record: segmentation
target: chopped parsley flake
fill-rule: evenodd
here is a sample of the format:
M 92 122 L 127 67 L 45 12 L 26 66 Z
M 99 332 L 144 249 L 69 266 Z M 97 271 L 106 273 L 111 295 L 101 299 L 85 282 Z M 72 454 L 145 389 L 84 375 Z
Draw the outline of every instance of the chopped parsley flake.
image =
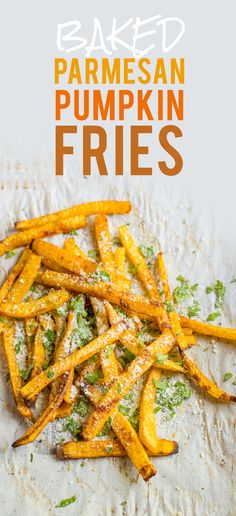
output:
M 116 237 L 115 236 L 112 240 L 113 245 L 117 247 L 121 247 L 121 245 L 120 240 Z
M 23 339 L 21 338 L 20 337 L 15 345 L 15 350 L 16 354 L 19 354 L 21 349 L 21 345 L 23 344 Z
M 117 386 L 117 391 L 120 395 L 122 392 L 122 388 L 120 383 L 118 383 Z
M 226 373 L 225 373 L 223 377 L 223 382 L 226 382 L 233 377 L 233 374 L 230 372 Z
M 5 259 L 9 259 L 17 254 L 16 253 L 15 251 L 9 251 L 5 253 Z
M 93 259 L 97 261 L 99 260 L 100 256 L 99 251 L 97 250 L 89 250 L 87 254 L 88 254 L 88 257 Z
M 103 374 L 101 369 L 97 369 L 96 371 L 89 373 L 84 376 L 84 378 L 90 385 L 94 385 L 97 381 L 103 378 Z
M 105 436 L 109 434 L 111 430 L 112 420 L 113 419 L 109 416 L 103 428 L 98 435 L 100 437 L 101 437 Z
M 207 319 L 207 321 L 213 321 L 219 317 L 221 316 L 220 312 L 216 311 L 218 312 L 213 312 L 210 314 L 209 315 Z
M 125 416 L 129 416 L 131 409 L 130 407 L 124 406 L 120 404 L 119 406 L 118 404 L 118 408 L 121 413 Z
M 55 375 L 54 371 L 50 370 L 48 370 L 47 373 L 48 378 L 51 379 L 55 376 Z
M 131 263 L 129 263 L 128 270 L 129 273 L 134 276 L 137 274 L 137 270 L 133 264 Z
M 113 446 L 107 446 L 106 448 L 106 452 L 109 454 L 111 454 L 113 450 Z
M 172 302 L 171 301 L 168 301 L 165 303 L 166 311 L 169 313 L 174 311 L 174 307 Z
M 156 358 L 156 363 L 159 364 L 163 364 L 165 360 L 167 360 L 169 358 L 168 355 L 160 354 L 162 353 L 157 353 Z
M 30 365 L 29 367 L 23 370 L 21 368 L 19 371 L 21 377 L 23 381 L 27 381 L 33 368 L 33 365 Z
M 173 294 L 174 298 L 177 303 L 179 303 L 193 296 L 195 291 L 198 287 L 198 284 L 195 284 L 191 285 L 189 280 L 180 275 L 175 279 L 180 282 L 180 286 L 178 286 L 174 289 Z
M 67 417 L 65 422 L 63 424 L 62 430 L 64 431 L 68 431 L 75 437 L 77 437 L 80 433 L 82 429 L 82 425 L 72 417 Z
M 55 507 L 56 508 L 62 508 L 67 506 L 73 503 L 77 500 L 77 498 L 75 495 L 71 497 L 66 499 L 61 500 Z
M 168 419 L 174 416 L 176 413 L 174 408 L 182 403 L 186 399 L 190 398 L 191 392 L 184 383 L 178 381 L 172 384 L 169 377 L 167 377 L 163 380 L 159 381 L 154 380 L 154 384 L 156 388 L 156 405 L 155 412 L 161 411 L 167 413 Z
M 220 308 L 222 305 L 225 297 L 226 289 L 226 288 L 223 283 L 219 280 L 217 280 L 215 284 L 215 285 L 207 287 L 206 289 L 206 293 L 208 294 L 213 292 L 215 295 L 215 306 L 216 308 Z
M 144 258 L 148 259 L 152 259 L 155 253 L 154 248 L 152 246 L 148 246 L 143 244 L 142 246 L 141 244 L 139 248 Z
M 70 232 L 70 235 L 75 235 L 76 237 L 77 233 L 77 230 L 76 229 L 72 229 Z
M 111 281 L 110 275 L 101 267 L 98 266 L 95 272 L 89 275 L 89 277 L 92 282 L 96 282 L 101 281 L 106 283 Z
M 192 317 L 196 316 L 200 313 L 201 309 L 198 301 L 196 300 L 194 300 L 192 305 L 188 307 L 188 317 Z
M 74 412 L 78 413 L 81 417 L 86 417 L 89 411 L 89 401 L 85 398 L 87 397 L 81 396 L 79 400 L 74 409 Z

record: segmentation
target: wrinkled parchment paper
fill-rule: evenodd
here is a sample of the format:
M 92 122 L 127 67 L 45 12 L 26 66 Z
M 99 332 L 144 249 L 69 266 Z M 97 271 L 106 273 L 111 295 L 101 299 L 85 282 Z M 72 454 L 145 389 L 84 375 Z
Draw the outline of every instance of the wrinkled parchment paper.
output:
M 176 417 L 170 421 L 158 420 L 158 435 L 169 439 L 174 438 L 179 444 L 179 453 L 171 457 L 153 459 L 158 474 L 146 484 L 138 475 L 129 459 L 90 459 L 81 467 L 81 461 L 58 461 L 51 452 L 54 442 L 53 424 L 47 428 L 34 444 L 14 450 L 10 444 L 25 431 L 26 425 L 15 409 L 10 385 L 6 383 L 7 365 L 1 345 L 0 406 L 0 454 L 0 513 L 6 516 L 22 514 L 26 516 L 42 516 L 59 514 L 89 516 L 120 515 L 181 516 L 233 516 L 235 512 L 235 407 L 231 404 L 217 403 L 201 392 L 191 383 L 186 380 L 192 391 L 191 398 L 178 408 Z M 185 198 L 183 193 L 173 191 L 172 196 L 157 182 L 126 181 L 118 179 L 114 182 L 107 179 L 93 180 L 80 179 L 74 170 L 67 172 L 66 178 L 55 178 L 48 168 L 40 164 L 27 169 L 24 164 L 17 164 L 15 175 L 7 173 L 16 165 L 11 164 L 1 169 L 0 199 L 1 221 L 0 238 L 4 238 L 12 229 L 15 220 L 35 216 L 90 200 L 115 198 L 132 200 L 134 210 L 130 216 L 110 217 L 112 233 L 120 223 L 129 222 L 131 230 L 139 243 L 153 243 L 165 252 L 172 288 L 176 287 L 176 275 L 181 274 L 199 285 L 197 296 L 202 307 L 201 320 L 214 310 L 214 297 L 205 295 L 205 287 L 220 279 L 225 283 L 227 289 L 221 320 L 223 325 L 236 326 L 236 283 L 229 283 L 236 274 L 235 258 L 228 251 L 227 242 L 220 241 L 210 218 L 205 219 L 192 200 Z M 232 380 L 223 384 L 223 374 L 229 371 L 236 375 L 235 343 L 218 342 L 214 339 L 199 338 L 199 345 L 188 352 L 204 372 L 227 390 L 235 393 L 236 387 L 232 385 Z M 0 281 L 17 258 L 6 260 L 3 256 L 0 261 Z M 58 501 L 77 495 L 77 502 L 63 509 L 54 509 Z

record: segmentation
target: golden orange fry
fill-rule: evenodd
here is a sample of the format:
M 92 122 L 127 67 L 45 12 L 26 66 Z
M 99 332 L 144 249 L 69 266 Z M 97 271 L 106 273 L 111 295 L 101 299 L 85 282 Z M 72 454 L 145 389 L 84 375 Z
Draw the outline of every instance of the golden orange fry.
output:
M 28 247 L 24 249 L 24 250 L 15 266 L 13 267 L 2 286 L 0 290 L 0 304 L 5 299 L 9 291 L 15 280 L 22 270 L 26 263 L 32 253 L 32 252 Z
M 13 249 L 24 246 L 30 244 L 32 240 L 56 234 L 70 232 L 71 229 L 83 227 L 86 221 L 84 216 L 79 216 L 67 219 L 54 223 L 49 222 L 49 223 L 30 229 L 13 234 L 6 238 L 0 242 L 0 256 Z
M 221 401 L 228 402 L 236 402 L 236 396 L 227 393 L 221 389 L 212 381 L 205 376 L 193 362 L 189 359 L 185 353 L 181 351 L 181 357 L 183 361 L 184 367 L 187 373 L 189 374 L 190 378 L 194 380 L 199 387 L 205 391 L 210 395 L 215 398 Z
M 65 268 L 76 274 L 86 273 L 90 274 L 94 272 L 97 267 L 96 263 L 78 256 L 75 260 L 74 252 L 69 249 L 63 249 L 51 243 L 49 243 L 43 240 L 38 239 L 33 242 L 32 248 L 41 256 L 47 258 L 53 255 L 53 261 Z
M 41 260 L 40 257 L 32 253 L 29 257 L 17 280 L 15 282 L 11 290 L 6 299 L 6 303 L 12 303 L 16 304 L 22 302 L 25 296 L 28 292 L 32 285 L 38 273 L 40 268 L 40 264 Z
M 69 299 L 70 295 L 66 290 L 63 289 L 55 291 L 52 291 L 48 294 L 38 299 L 26 302 L 16 304 L 12 303 L 4 303 L 4 302 L 0 304 L 0 313 L 9 317 L 20 318 L 31 318 L 45 313 L 60 307 L 62 305 Z
M 230 328 L 225 328 L 220 326 L 216 326 L 201 322 L 196 320 L 181 316 L 179 321 L 184 329 L 190 329 L 199 334 L 201 334 L 222 339 L 236 341 L 236 329 Z
M 163 308 L 159 306 L 158 302 L 150 300 L 142 296 L 120 291 L 115 284 L 111 283 L 98 282 L 96 283 L 90 283 L 76 276 L 67 274 L 59 273 L 50 270 L 46 270 L 39 273 L 36 280 L 38 283 L 53 287 L 60 286 L 72 291 L 85 294 L 107 300 L 112 303 L 120 306 L 135 313 L 144 318 L 154 319 L 154 320 L 163 314 Z
M 175 335 L 179 348 L 183 350 L 188 348 L 188 340 L 185 335 L 181 327 L 178 314 L 175 310 L 174 306 L 174 302 L 171 290 L 169 285 L 167 271 L 165 265 L 163 253 L 159 253 L 157 259 L 158 270 L 162 283 L 164 295 L 165 300 L 166 304 L 169 304 L 169 309 L 168 314 L 172 327 L 173 334 Z
M 3 345 L 7 360 L 10 378 L 13 393 L 18 411 L 25 417 L 31 421 L 33 421 L 33 416 L 30 410 L 26 405 L 20 393 L 22 385 L 22 380 L 20 375 L 15 352 L 15 346 L 14 342 L 15 328 L 13 324 L 4 329 L 3 338 Z
M 178 445 L 176 442 L 158 438 L 156 432 L 156 420 L 154 411 L 156 390 L 154 382 L 160 380 L 161 376 L 161 372 L 152 367 L 150 371 L 141 396 L 140 406 L 139 429 L 139 435 L 140 439 L 149 452 L 161 455 L 167 455 L 179 452 L 178 451 Z
M 123 214 L 128 213 L 131 209 L 131 203 L 128 201 L 116 201 L 109 200 L 105 201 L 98 201 L 85 203 L 50 214 L 35 218 L 29 220 L 19 221 L 15 223 L 16 228 L 21 230 L 39 226 L 46 223 L 60 221 L 68 217 L 83 216 L 94 215 L 102 213 L 113 214 Z

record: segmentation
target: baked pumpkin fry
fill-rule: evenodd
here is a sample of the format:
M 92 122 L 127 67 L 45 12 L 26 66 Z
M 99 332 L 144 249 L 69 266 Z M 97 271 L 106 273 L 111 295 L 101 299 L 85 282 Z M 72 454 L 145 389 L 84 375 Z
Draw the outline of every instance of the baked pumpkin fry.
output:
M 84 226 L 86 221 L 84 216 L 80 216 L 78 217 L 74 217 L 67 219 L 54 223 L 49 223 L 30 229 L 21 232 L 15 233 L 6 238 L 0 242 L 0 256 L 11 250 L 30 244 L 33 239 L 45 237 L 51 235 L 70 232 L 74 228 L 78 229 Z
M 188 342 L 186 337 L 181 327 L 178 315 L 174 308 L 174 302 L 171 290 L 169 285 L 167 272 L 164 261 L 163 253 L 159 252 L 157 258 L 158 271 L 160 276 L 163 288 L 165 302 L 170 304 L 170 309 L 168 313 L 170 322 L 171 322 L 173 334 L 175 335 L 179 348 L 183 350 L 188 348 Z
M 24 249 L 24 250 L 15 266 L 12 269 L 8 275 L 0 290 L 0 304 L 5 299 L 10 289 L 18 275 L 20 274 L 27 261 L 32 253 L 32 252 L 28 247 Z
M 73 251 L 76 256 L 79 256 L 87 260 L 88 258 L 85 252 L 80 248 L 79 247 L 76 243 L 74 238 L 72 237 L 70 237 L 66 239 L 64 243 L 64 247 L 65 249 L 69 249 Z
M 96 436 L 98 432 L 102 429 L 108 417 L 112 415 L 121 399 L 125 396 L 140 376 L 148 370 L 155 361 L 157 353 L 165 354 L 169 352 L 175 343 L 175 340 L 169 329 L 166 329 L 160 337 L 154 341 L 148 346 L 144 348 L 138 357 L 133 360 L 125 372 L 119 376 L 118 380 L 114 382 L 108 392 L 103 397 L 96 410 L 91 414 L 86 423 L 83 432 L 83 437 L 89 440 Z
M 39 324 L 35 335 L 34 344 L 33 363 L 33 367 L 31 375 L 31 378 L 33 378 L 39 374 L 42 370 L 46 359 L 45 350 L 43 343 L 42 334 L 42 329 L 40 324 Z
M 110 276 L 113 282 L 116 278 L 115 263 L 112 248 L 110 235 L 107 218 L 105 214 L 100 214 L 95 217 L 94 225 L 95 227 L 95 234 L 102 263 L 104 269 Z
M 48 294 L 38 299 L 26 302 L 16 304 L 12 303 L 4 303 L 4 302 L 0 304 L 0 313 L 9 317 L 20 318 L 31 318 L 45 313 L 60 307 L 62 305 L 69 299 L 70 295 L 66 290 L 63 289 L 55 291 L 52 291 Z
M 47 286 L 58 287 L 63 287 L 71 291 L 85 294 L 107 300 L 112 303 L 116 304 L 137 314 L 141 317 L 152 319 L 156 319 L 163 314 L 163 308 L 155 301 L 150 300 L 142 296 L 120 291 L 115 284 L 102 282 L 90 283 L 77 276 L 68 274 L 58 273 L 48 270 L 39 273 L 36 279 L 36 282 Z
M 156 474 L 156 470 L 154 466 L 151 462 L 146 451 L 143 446 L 136 432 L 130 423 L 119 411 L 120 410 L 115 410 L 112 421 L 112 428 L 119 437 L 121 443 L 137 469 L 145 481 L 147 481 Z
M 199 387 L 208 393 L 208 394 L 217 399 L 224 402 L 236 402 L 236 396 L 230 395 L 232 394 L 227 393 L 221 389 L 212 381 L 206 377 L 192 361 L 188 358 L 184 352 L 180 351 L 181 357 L 183 361 L 184 367 L 187 373 L 195 382 Z
M 215 326 L 182 316 L 181 315 L 180 320 L 181 325 L 185 330 L 190 329 L 199 334 L 215 337 L 222 339 L 236 341 L 236 329 L 230 328 L 226 328 L 219 326 Z
M 22 437 L 16 440 L 12 445 L 14 448 L 28 444 L 34 441 L 37 437 L 42 431 L 49 422 L 53 420 L 55 415 L 56 411 L 61 404 L 68 384 L 69 373 L 67 371 L 60 380 L 60 384 L 57 392 L 46 408 L 43 413 L 35 422 L 25 433 Z
M 26 399 L 30 399 L 55 379 L 60 376 L 65 372 L 85 361 L 109 345 L 114 343 L 118 339 L 120 334 L 124 332 L 128 327 L 124 321 L 113 326 L 106 332 L 78 350 L 75 351 L 69 355 L 53 364 L 23 387 L 21 393 Z
M 57 445 L 56 450 L 56 454 L 59 459 L 65 459 L 63 460 L 72 459 L 92 458 L 103 457 L 122 457 L 128 455 L 119 440 L 110 440 L 91 441 L 67 442 Z
M 168 317 L 164 309 L 161 297 L 157 288 L 156 283 L 150 271 L 142 254 L 139 249 L 136 245 L 127 227 L 128 226 L 121 226 L 118 230 L 119 236 L 122 243 L 131 262 L 134 266 L 137 271 L 137 274 L 147 292 L 152 300 L 157 302 L 162 308 L 162 311 L 157 318 L 158 324 L 162 332 L 166 328 L 171 328 Z
M 178 451 L 178 445 L 176 442 L 158 438 L 156 432 L 156 420 L 154 412 L 155 397 L 156 391 L 154 382 L 159 381 L 161 376 L 161 372 L 151 367 L 148 377 L 142 392 L 140 404 L 140 414 L 139 433 L 139 437 L 145 447 L 147 448 L 148 452 L 154 453 L 160 455 L 167 455 L 179 452 Z
M 103 213 L 110 214 L 123 214 L 128 213 L 131 209 L 131 203 L 128 201 L 114 201 L 108 200 L 106 201 L 98 201 L 85 203 L 75 206 L 47 215 L 27 220 L 19 221 L 15 224 L 16 228 L 22 230 L 39 226 L 43 224 L 48 223 L 59 221 L 63 221 L 65 218 L 79 216 L 83 216 L 94 215 Z
M 25 417 L 31 421 L 33 421 L 33 416 L 30 410 L 26 405 L 20 393 L 20 390 L 22 386 L 22 380 L 20 375 L 18 366 L 16 358 L 14 340 L 15 331 L 14 324 L 13 324 L 4 329 L 3 336 L 3 344 L 6 357 L 8 365 L 9 372 L 12 389 L 18 411 Z
M 47 258 L 53 256 L 53 261 L 65 268 L 76 274 L 86 273 L 90 274 L 94 272 L 97 267 L 97 263 L 91 261 L 78 256 L 75 258 L 74 252 L 71 252 L 70 249 L 63 249 L 51 243 L 38 239 L 33 242 L 32 248 L 40 255 Z
M 32 366 L 33 365 L 34 345 L 34 341 L 38 325 L 37 319 L 35 318 L 28 318 L 30 319 L 25 319 L 25 331 L 26 335 L 27 351 L 27 363 L 28 367 Z
M 65 460 L 76 460 L 85 458 L 114 457 L 123 457 L 127 456 L 127 453 L 122 445 L 119 440 L 105 439 L 107 440 L 81 441 L 77 442 L 73 441 L 70 441 L 59 444 L 56 447 L 56 454 L 58 459 Z M 159 456 L 153 453 L 150 453 L 149 456 Z
M 39 272 L 41 259 L 40 257 L 32 253 L 29 257 L 26 263 L 19 276 L 15 282 L 11 290 L 6 299 L 6 303 L 15 303 L 13 304 L 19 303 L 23 300 L 25 295 L 27 294 L 33 283 L 35 278 Z
M 115 355 L 113 347 L 109 346 L 109 348 L 105 348 L 100 352 L 100 356 L 101 366 L 104 377 L 104 382 L 109 384 L 109 383 L 114 377 L 118 377 L 120 372 L 117 361 Z M 102 335 L 106 331 L 108 330 L 109 326 L 108 322 L 107 317 L 106 309 L 102 301 L 97 299 L 93 297 L 89 297 L 91 302 L 95 316 L 98 335 Z

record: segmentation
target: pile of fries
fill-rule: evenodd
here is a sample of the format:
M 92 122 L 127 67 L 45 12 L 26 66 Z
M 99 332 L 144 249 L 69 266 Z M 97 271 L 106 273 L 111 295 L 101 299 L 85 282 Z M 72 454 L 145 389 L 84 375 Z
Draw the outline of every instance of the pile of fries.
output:
M 23 253 L 0 289 L 1 330 L 11 383 L 16 405 L 20 414 L 32 422 L 25 434 L 12 444 L 14 448 L 33 442 L 46 426 L 57 418 L 64 418 L 73 413 L 79 397 L 88 400 L 92 407 L 84 424 L 79 439 L 57 445 L 56 452 L 59 459 L 78 459 L 90 457 L 119 457 L 128 455 L 142 477 L 146 481 L 157 472 L 149 457 L 168 455 L 178 452 L 178 443 L 158 438 L 154 411 L 155 397 L 155 382 L 159 381 L 163 370 L 177 372 L 186 375 L 211 396 L 223 402 L 236 402 L 236 397 L 223 391 L 204 375 L 186 355 L 186 350 L 197 343 L 195 333 L 236 341 L 236 330 L 214 326 L 179 316 L 174 307 L 174 302 L 162 253 L 158 254 L 156 262 L 163 293 L 158 290 L 158 284 L 139 248 L 135 243 L 127 226 L 118 227 L 119 247 L 113 252 L 107 215 L 128 213 L 131 209 L 131 203 L 122 201 L 101 201 L 86 203 L 52 214 L 16 223 L 17 232 L 0 242 L 0 255 L 25 245 Z M 44 237 L 61 233 L 70 233 L 86 226 L 86 217 L 95 215 L 94 222 L 95 233 L 101 264 L 89 258 L 84 251 L 78 247 L 74 238 L 70 236 L 65 240 L 63 248 L 44 240 Z M 135 430 L 129 420 L 119 409 L 119 404 L 142 376 L 144 380 L 140 403 L 139 430 Z M 86 325 L 87 337 L 84 344 L 76 345 L 78 302 L 83 314 L 89 308 L 95 314 L 95 336 Z M 22 380 L 15 342 L 16 329 L 19 320 L 24 329 L 27 347 L 27 373 Z M 131 281 L 125 273 L 125 263 L 126 257 L 136 269 L 138 278 L 147 296 L 131 293 Z M 141 342 L 138 336 L 144 321 L 148 320 L 157 330 L 156 337 L 148 344 Z M 48 404 L 39 417 L 34 419 L 34 407 L 40 392 L 45 389 L 48 394 Z M 129 351 L 132 357 L 127 366 L 123 366 L 116 351 L 119 345 Z M 97 439 L 109 419 L 114 435 L 114 439 Z M 52 340 L 49 353 L 44 339 L 45 330 Z M 181 362 L 175 361 L 168 356 L 173 349 L 181 358 Z M 39 288 L 41 295 L 35 299 L 32 292 Z M 95 382 L 88 382 L 88 376 L 95 373 Z M 160 355 L 165 358 L 161 361 L 156 358 Z

